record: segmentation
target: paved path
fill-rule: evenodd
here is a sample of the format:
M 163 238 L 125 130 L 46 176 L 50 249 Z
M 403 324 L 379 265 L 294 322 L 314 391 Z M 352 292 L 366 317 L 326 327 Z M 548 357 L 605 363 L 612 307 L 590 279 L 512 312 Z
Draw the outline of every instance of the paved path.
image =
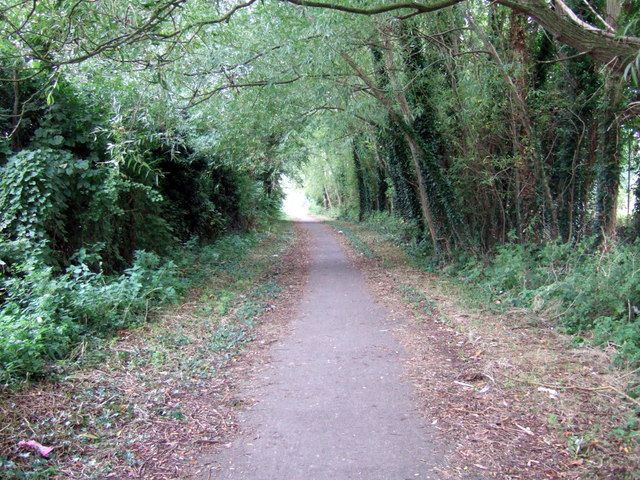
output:
M 242 429 L 246 433 L 213 459 L 212 468 L 203 478 L 227 480 L 348 480 L 355 479 L 380 480 L 436 479 L 432 469 L 436 460 L 425 425 L 413 405 L 411 387 L 402 376 L 402 352 L 389 330 L 395 327 L 387 312 L 374 303 L 359 272 L 352 267 L 327 226 L 311 221 L 301 225 L 311 233 L 311 265 L 309 282 L 296 319 L 292 321 L 293 334 L 274 347 L 272 365 L 262 372 L 259 381 L 264 384 L 248 394 L 258 399 L 258 403 L 241 417 Z

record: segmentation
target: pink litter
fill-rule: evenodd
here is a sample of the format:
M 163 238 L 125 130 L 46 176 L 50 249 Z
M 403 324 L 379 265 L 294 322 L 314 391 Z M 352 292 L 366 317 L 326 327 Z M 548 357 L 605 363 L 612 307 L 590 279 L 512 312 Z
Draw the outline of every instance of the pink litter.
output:
M 17 446 L 23 447 L 27 447 L 31 448 L 35 450 L 43 457 L 48 458 L 53 449 L 52 447 L 47 447 L 42 445 L 34 440 L 28 441 L 20 441 Z

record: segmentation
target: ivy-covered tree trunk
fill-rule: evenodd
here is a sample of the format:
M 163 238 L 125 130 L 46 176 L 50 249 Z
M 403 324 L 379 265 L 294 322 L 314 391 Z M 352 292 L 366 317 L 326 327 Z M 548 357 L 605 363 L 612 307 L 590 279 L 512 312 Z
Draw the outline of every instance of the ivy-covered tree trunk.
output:
M 353 139 L 353 154 L 354 170 L 357 182 L 358 196 L 358 217 L 359 221 L 362 221 L 370 210 L 371 196 L 369 186 L 367 180 L 366 170 L 364 165 L 362 151 L 359 138 L 357 137 Z
M 377 183 L 375 205 L 375 211 L 382 212 L 388 209 L 388 187 L 385 172 L 383 168 L 379 165 L 377 165 L 376 170 L 376 177 Z
M 597 182 L 594 227 L 594 232 L 599 239 L 614 236 L 616 227 L 618 191 L 620 184 L 621 167 L 620 136 L 621 128 L 619 114 L 621 107 L 623 88 L 622 80 L 618 74 L 610 71 L 605 80 L 604 95 L 600 111 L 599 132 L 599 143 L 597 165 Z
M 11 142 L 12 150 L 16 152 L 22 148 L 20 125 L 22 119 L 21 116 L 21 101 L 20 82 L 18 81 L 19 73 L 17 67 L 12 68 L 12 87 L 13 91 L 12 120 L 11 124 L 12 128 L 11 137 Z
M 460 240 L 455 219 L 456 211 L 451 200 L 452 199 L 439 163 L 435 155 L 436 148 L 428 143 L 429 139 L 422 138 L 416 128 L 416 119 L 408 98 L 397 76 L 393 51 L 395 47 L 387 30 L 394 27 L 383 25 L 380 29 L 383 46 L 382 58 L 378 57 L 384 68 L 383 75 L 386 83 L 390 88 L 388 96 L 348 55 L 342 55 L 347 62 L 370 89 L 372 93 L 388 111 L 390 120 L 399 130 L 409 150 L 423 222 L 430 235 L 434 251 L 451 251 L 452 246 Z
M 635 201 L 634 206 L 632 223 L 634 234 L 634 238 L 640 238 L 640 170 L 635 170 L 638 177 L 634 190 L 634 195 Z
M 403 134 L 393 127 L 393 113 L 388 112 L 389 122 L 391 126 L 379 129 L 377 133 L 376 143 L 381 158 L 381 162 L 386 168 L 386 172 L 390 179 L 393 186 L 394 195 L 393 207 L 399 216 L 407 220 L 417 220 L 422 222 L 422 215 L 416 187 L 415 176 L 411 164 L 410 153 Z M 384 56 L 379 46 L 373 44 L 370 48 L 375 69 L 376 82 L 380 91 L 389 88 L 390 80 L 384 65 Z
M 536 89 L 553 92 L 557 89 L 557 94 L 568 103 L 555 114 L 553 122 L 547 126 L 547 133 L 543 138 L 545 145 L 545 153 L 550 160 L 550 180 L 558 208 L 559 225 L 561 237 L 564 241 L 576 242 L 583 238 L 586 232 L 585 216 L 588 210 L 594 179 L 594 167 L 598 142 L 597 135 L 598 131 L 596 109 L 598 93 L 602 85 L 600 75 L 596 72 L 591 59 L 584 57 L 578 57 L 565 62 L 558 81 L 558 72 L 551 77 L 556 81 L 552 84 L 542 83 L 536 84 Z M 575 55 L 574 51 L 563 48 L 568 56 Z
M 391 181 L 393 188 L 393 208 L 395 213 L 406 220 L 421 220 L 421 215 L 419 204 L 413 179 L 413 172 L 406 145 L 403 139 L 396 132 L 388 128 L 379 131 L 378 136 L 379 148 L 381 156 L 387 167 L 386 173 Z
M 516 163 L 514 167 L 515 182 L 514 199 L 516 206 L 516 222 L 518 237 L 523 238 L 523 230 L 539 231 L 534 224 L 537 213 L 546 231 L 546 236 L 551 239 L 556 239 L 559 234 L 557 208 L 551 190 L 539 139 L 537 135 L 527 102 L 528 88 L 526 78 L 521 77 L 529 58 L 524 51 L 527 47 L 524 37 L 526 34 L 521 16 L 514 13 L 511 17 L 510 44 L 515 55 L 514 60 L 518 66 L 517 75 L 512 76 L 503 60 L 502 56 L 484 31 L 471 19 L 471 27 L 481 40 L 491 57 L 497 64 L 510 97 L 511 113 L 510 119 Z
M 537 230 L 533 224 L 538 216 L 536 181 L 533 164 L 533 156 L 538 155 L 535 151 L 535 139 L 530 136 L 527 127 L 528 118 L 526 118 L 527 113 L 524 108 L 520 108 L 516 105 L 526 105 L 528 93 L 528 67 L 531 63 L 527 44 L 526 19 L 523 15 L 511 12 L 509 23 L 509 49 L 513 64 L 517 66 L 512 78 L 513 86 L 510 93 L 513 98 L 510 103 L 513 107 L 511 115 L 511 131 L 514 153 L 516 160 L 514 171 L 515 188 L 513 192 L 514 198 L 517 236 L 522 240 L 527 238 L 526 232 L 536 232 Z

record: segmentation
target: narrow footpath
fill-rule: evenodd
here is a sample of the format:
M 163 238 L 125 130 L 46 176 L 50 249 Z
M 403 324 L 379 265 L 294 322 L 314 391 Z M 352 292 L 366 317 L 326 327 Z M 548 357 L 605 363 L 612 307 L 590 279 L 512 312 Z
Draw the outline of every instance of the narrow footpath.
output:
M 203 479 L 265 480 L 343 480 L 356 479 L 379 480 L 437 479 L 434 468 L 441 460 L 430 437 L 429 429 L 414 406 L 412 387 L 403 376 L 402 350 L 392 333 L 397 321 L 370 296 L 362 276 L 350 263 L 330 228 L 310 219 L 299 224 L 309 231 L 311 239 L 311 256 L 310 277 L 295 319 L 291 321 L 292 333 L 273 346 L 271 364 L 263 369 L 245 394 L 257 402 L 240 415 L 242 434 L 227 448 L 206 461 L 209 467 L 203 474 Z

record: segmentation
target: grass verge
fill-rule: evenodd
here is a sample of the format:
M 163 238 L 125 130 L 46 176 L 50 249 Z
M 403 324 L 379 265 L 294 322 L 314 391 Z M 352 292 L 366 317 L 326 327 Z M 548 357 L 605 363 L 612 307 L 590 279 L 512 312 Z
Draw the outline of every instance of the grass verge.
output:
M 59 366 L 58 378 L 23 386 L 20 390 L 4 391 L 0 400 L 0 477 L 10 479 L 37 478 L 187 478 L 197 451 L 224 440 L 235 428 L 230 406 L 233 402 L 228 373 L 246 344 L 251 340 L 265 313 L 273 309 L 281 290 L 278 276 L 296 237 L 290 222 L 283 222 L 269 233 L 253 239 L 245 250 L 231 248 L 229 255 L 215 255 L 209 263 L 203 262 L 200 269 L 201 285 L 191 290 L 186 302 L 154 314 L 152 321 L 135 328 L 121 330 L 112 340 L 80 345 L 74 360 Z M 21 441 L 34 440 L 53 449 L 48 459 L 17 444 Z
M 448 468 L 442 472 L 443 478 L 558 479 L 640 479 L 638 401 L 628 395 L 637 382 L 637 371 L 611 368 L 614 351 L 575 345 L 571 337 L 558 331 L 530 310 L 503 307 L 497 312 L 492 304 L 469 306 L 468 293 L 442 276 L 416 267 L 397 238 L 363 224 L 333 222 L 334 226 L 355 236 L 375 254 L 370 259 L 358 254 L 353 257 L 363 269 L 371 287 L 395 315 L 406 315 L 414 320 L 397 329 L 410 357 L 406 370 L 419 394 L 421 408 L 426 418 L 452 447 Z

